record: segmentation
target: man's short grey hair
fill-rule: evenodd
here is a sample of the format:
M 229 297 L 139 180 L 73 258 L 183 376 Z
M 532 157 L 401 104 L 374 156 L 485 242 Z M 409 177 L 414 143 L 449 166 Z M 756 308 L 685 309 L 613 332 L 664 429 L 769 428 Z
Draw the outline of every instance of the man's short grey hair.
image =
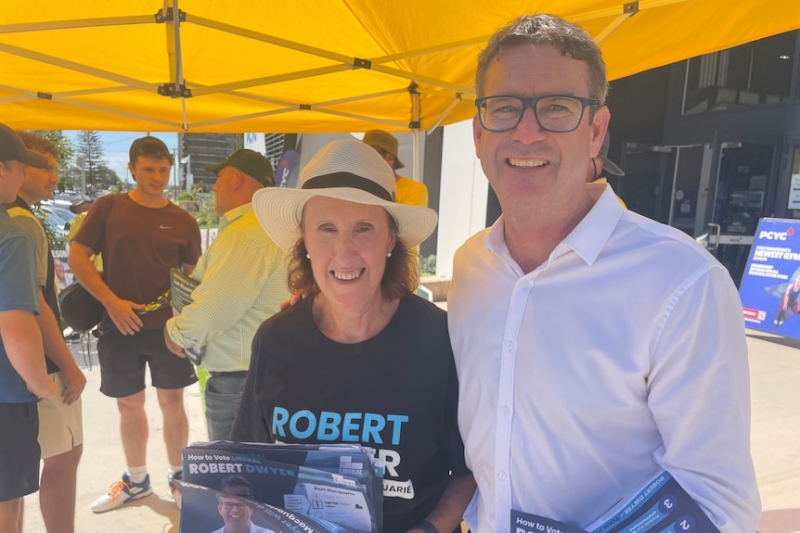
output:
M 604 106 L 607 97 L 608 89 L 605 64 L 599 47 L 592 37 L 584 29 L 557 16 L 546 14 L 521 16 L 505 27 L 497 31 L 490 39 L 486 47 L 479 56 L 475 85 L 478 98 L 485 96 L 485 79 L 489 66 L 494 59 L 505 51 L 523 45 L 548 45 L 554 47 L 567 57 L 586 62 L 589 68 L 589 97 L 597 100 Z

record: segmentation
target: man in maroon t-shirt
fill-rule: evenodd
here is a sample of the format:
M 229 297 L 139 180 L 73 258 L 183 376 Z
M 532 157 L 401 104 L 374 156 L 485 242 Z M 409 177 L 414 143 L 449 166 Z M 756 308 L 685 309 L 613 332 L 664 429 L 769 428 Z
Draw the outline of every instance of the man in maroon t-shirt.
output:
M 162 333 L 165 321 L 173 315 L 170 307 L 142 314 L 145 304 L 152 302 L 170 288 L 170 269 L 180 267 L 188 274 L 193 270 L 201 251 L 199 227 L 193 217 L 167 200 L 162 193 L 169 181 L 172 157 L 164 143 L 155 137 L 148 136 L 135 140 L 131 147 L 129 169 L 136 183 L 135 189 L 129 193 L 102 197 L 95 202 L 71 244 L 69 264 L 77 280 L 105 306 L 98 349 L 101 371 L 101 392 L 116 399 L 121 419 L 120 427 L 127 468 L 120 480 L 112 485 L 110 491 L 93 502 L 91 507 L 94 512 L 104 512 L 152 493 L 146 465 L 147 421 L 145 410 L 145 370 L 148 365 L 164 418 L 164 434 L 170 466 L 168 484 L 181 471 L 181 450 L 188 442 L 188 422 L 183 403 L 183 388 L 197 381 L 193 366 L 188 360 L 177 358 L 167 349 Z M 95 268 L 89 257 L 102 253 L 104 271 L 101 275 Z

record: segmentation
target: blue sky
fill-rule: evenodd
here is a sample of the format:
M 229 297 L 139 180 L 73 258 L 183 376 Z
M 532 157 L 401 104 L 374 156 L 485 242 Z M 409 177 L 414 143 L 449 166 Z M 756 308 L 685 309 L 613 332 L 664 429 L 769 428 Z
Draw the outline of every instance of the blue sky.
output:
M 137 138 L 144 136 L 147 133 L 139 132 L 106 132 L 100 131 L 99 133 L 103 144 L 104 156 L 108 167 L 115 172 L 124 181 L 132 182 L 127 172 L 127 164 L 129 160 L 128 151 L 132 142 Z M 177 149 L 178 141 L 178 137 L 177 133 L 149 133 L 153 136 L 160 138 L 167 146 L 171 151 Z M 62 133 L 76 144 L 76 140 L 79 132 L 72 130 L 65 130 Z

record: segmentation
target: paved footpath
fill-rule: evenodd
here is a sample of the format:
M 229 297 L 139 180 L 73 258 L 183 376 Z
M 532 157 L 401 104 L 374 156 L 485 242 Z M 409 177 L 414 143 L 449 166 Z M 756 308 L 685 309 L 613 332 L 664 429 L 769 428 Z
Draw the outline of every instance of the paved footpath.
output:
M 764 509 L 758 533 L 800 533 L 800 343 L 751 331 L 748 340 L 750 353 L 752 402 L 752 437 L 753 453 Z M 148 388 L 146 406 L 150 427 L 150 437 L 148 445 L 148 464 L 155 494 L 119 509 L 98 515 L 91 513 L 90 503 L 120 476 L 125 467 L 119 437 L 116 403 L 99 392 L 100 377 L 95 354 L 91 371 L 79 346 L 76 342 L 72 347 L 76 360 L 86 373 L 88 382 L 83 398 L 85 437 L 83 457 L 79 470 L 76 518 L 76 533 L 104 533 L 116 531 L 128 533 L 179 532 L 179 511 L 167 494 L 166 479 L 167 464 L 160 413 L 154 391 Z M 207 436 L 199 389 L 196 385 L 186 389 L 185 400 L 190 423 L 190 441 L 205 440 Z M 29 533 L 45 533 L 35 494 L 26 498 L 24 532 Z
M 102 533 L 115 532 L 134 533 L 179 532 L 179 510 L 168 494 L 166 479 L 168 464 L 163 437 L 163 424 L 155 390 L 148 385 L 146 393 L 146 409 L 149 425 L 148 454 L 148 467 L 154 494 L 115 510 L 101 514 L 93 514 L 89 505 L 108 489 L 111 483 L 119 479 L 126 468 L 119 433 L 119 417 L 115 401 L 99 392 L 100 378 L 96 349 L 92 348 L 91 371 L 80 342 L 70 344 L 75 359 L 87 377 L 87 385 L 83 394 L 84 448 L 79 468 L 76 510 L 76 533 Z M 189 442 L 207 440 L 207 432 L 199 388 L 196 384 L 185 389 L 184 399 L 190 426 Z M 25 498 L 25 533 L 46 533 L 38 505 L 38 496 L 34 494 Z
M 751 441 L 755 465 L 763 506 L 763 513 L 758 529 L 759 533 L 800 533 L 800 342 L 751 331 L 748 337 L 751 377 L 752 419 Z

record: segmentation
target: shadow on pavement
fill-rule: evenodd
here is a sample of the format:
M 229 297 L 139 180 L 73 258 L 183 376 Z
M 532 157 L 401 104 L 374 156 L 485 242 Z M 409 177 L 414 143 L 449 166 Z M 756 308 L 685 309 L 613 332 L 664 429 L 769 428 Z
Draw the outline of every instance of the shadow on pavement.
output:
M 783 509 L 764 511 L 759 522 L 757 533 L 792 533 L 800 531 L 800 507 L 793 509 Z
M 179 531 L 180 515 L 180 511 L 172 499 L 159 497 L 158 495 L 154 494 L 150 496 L 125 504 L 125 507 L 147 507 L 157 514 L 162 516 L 171 522 L 169 525 L 164 524 L 163 531 L 166 533 L 176 533 Z
M 755 333 L 748 331 L 746 336 L 753 338 L 776 344 L 788 347 L 795 348 L 800 348 L 800 340 L 791 338 L 768 334 Z

